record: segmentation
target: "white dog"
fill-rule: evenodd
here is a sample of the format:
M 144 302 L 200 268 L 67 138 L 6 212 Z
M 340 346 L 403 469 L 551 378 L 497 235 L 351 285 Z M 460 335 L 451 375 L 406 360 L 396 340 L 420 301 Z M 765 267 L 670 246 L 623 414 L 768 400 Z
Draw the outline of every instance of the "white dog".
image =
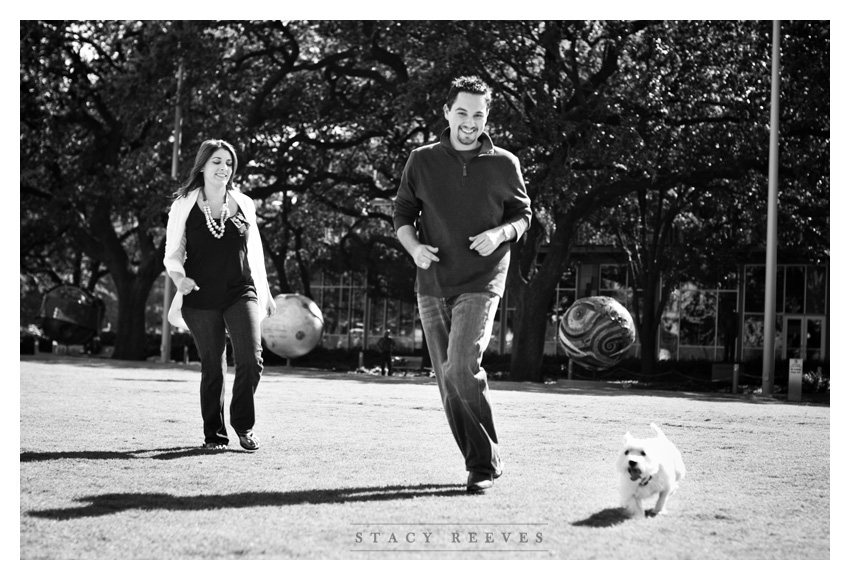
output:
M 624 437 L 624 448 L 617 461 L 617 469 L 620 475 L 620 490 L 622 505 L 633 518 L 651 516 L 667 513 L 665 507 L 668 500 L 675 492 L 686 471 L 681 454 L 674 445 L 653 422 L 650 427 L 658 434 L 655 438 L 637 439 L 627 432 Z M 657 494 L 658 498 L 653 508 L 644 511 L 641 501 Z

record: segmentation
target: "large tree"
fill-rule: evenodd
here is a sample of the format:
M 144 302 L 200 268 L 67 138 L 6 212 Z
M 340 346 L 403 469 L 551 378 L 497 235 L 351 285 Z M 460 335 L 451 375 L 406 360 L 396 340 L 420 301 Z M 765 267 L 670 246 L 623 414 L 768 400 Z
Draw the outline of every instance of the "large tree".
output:
M 115 354 L 116 358 L 142 358 L 145 353 L 145 305 L 150 289 L 162 269 L 162 249 L 158 234 L 162 221 L 162 195 L 169 187 L 171 108 L 174 93 L 173 54 L 175 39 L 166 27 L 155 23 L 125 22 L 57 22 L 21 21 L 21 181 L 22 233 L 50 232 L 53 244 L 64 244 L 74 252 L 82 251 L 91 262 L 89 281 L 75 281 L 88 285 L 106 269 L 114 282 L 120 303 Z M 48 248 L 37 235 L 22 236 L 22 260 Z M 56 272 L 53 276 L 69 283 L 68 272 Z

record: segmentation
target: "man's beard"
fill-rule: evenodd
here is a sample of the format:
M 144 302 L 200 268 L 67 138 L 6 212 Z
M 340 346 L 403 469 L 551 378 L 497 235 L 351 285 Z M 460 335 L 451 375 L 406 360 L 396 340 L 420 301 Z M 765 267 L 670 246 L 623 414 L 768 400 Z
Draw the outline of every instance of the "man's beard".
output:
M 457 138 L 460 143 L 464 145 L 469 145 L 473 144 L 477 142 L 478 136 L 478 131 L 474 132 L 473 134 L 469 134 L 462 131 L 458 128 L 457 133 Z

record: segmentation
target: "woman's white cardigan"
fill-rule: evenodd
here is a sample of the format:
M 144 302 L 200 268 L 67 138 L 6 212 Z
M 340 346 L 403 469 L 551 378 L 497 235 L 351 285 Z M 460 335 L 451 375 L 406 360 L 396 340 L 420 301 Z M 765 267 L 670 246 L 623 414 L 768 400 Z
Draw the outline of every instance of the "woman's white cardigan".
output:
M 185 224 L 192 207 L 196 204 L 200 189 L 197 189 L 175 200 L 170 209 L 167 226 L 164 262 L 166 271 L 176 285 L 185 275 L 184 263 L 186 258 L 186 245 Z M 266 317 L 268 301 L 273 299 L 267 279 L 263 250 L 256 219 L 256 212 L 253 200 L 236 189 L 228 192 L 237 203 L 250 226 L 247 231 L 247 256 L 259 303 L 260 311 Z M 178 291 L 175 295 L 168 313 L 168 321 L 176 327 L 189 330 L 182 316 L 183 294 Z

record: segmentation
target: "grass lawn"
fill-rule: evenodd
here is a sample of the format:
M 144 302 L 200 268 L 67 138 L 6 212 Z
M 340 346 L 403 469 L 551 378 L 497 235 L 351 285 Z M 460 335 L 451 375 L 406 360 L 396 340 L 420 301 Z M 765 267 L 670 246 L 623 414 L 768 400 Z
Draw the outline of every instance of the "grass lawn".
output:
M 20 559 L 485 559 L 498 560 L 607 559 L 830 559 L 830 407 L 719 395 L 626 390 L 610 386 L 563 382 L 551 385 L 501 382 L 490 383 L 506 472 L 489 494 L 468 496 L 464 490 L 466 471 L 446 423 L 434 379 L 381 377 L 269 366 L 257 392 L 259 452 L 243 452 L 234 436 L 227 451 L 203 452 L 198 393 L 198 364 L 131 363 L 81 357 L 42 355 L 20 358 Z M 647 438 L 655 421 L 681 449 L 689 472 L 665 517 L 627 521 L 619 509 L 614 463 L 625 431 Z

